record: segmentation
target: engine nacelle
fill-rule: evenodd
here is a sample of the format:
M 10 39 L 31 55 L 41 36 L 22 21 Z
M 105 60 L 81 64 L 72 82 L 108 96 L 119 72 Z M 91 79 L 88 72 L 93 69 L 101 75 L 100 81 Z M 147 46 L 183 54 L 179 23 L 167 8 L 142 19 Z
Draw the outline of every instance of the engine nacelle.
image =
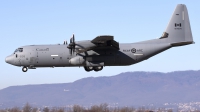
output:
M 82 65 L 85 61 L 85 59 L 81 56 L 77 56 L 69 60 L 69 63 L 73 65 Z

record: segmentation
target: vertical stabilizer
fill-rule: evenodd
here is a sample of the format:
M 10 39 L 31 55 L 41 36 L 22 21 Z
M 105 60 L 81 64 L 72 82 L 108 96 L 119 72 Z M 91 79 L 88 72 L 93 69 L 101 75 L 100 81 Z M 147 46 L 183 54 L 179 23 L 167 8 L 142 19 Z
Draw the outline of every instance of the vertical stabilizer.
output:
M 188 13 L 186 6 L 187 5 L 182 4 L 178 4 L 174 12 L 166 29 L 164 33 L 163 32 L 163 36 L 159 39 L 166 39 L 166 42 L 170 43 L 174 46 L 185 45 L 193 43 L 193 39 L 190 25 Z

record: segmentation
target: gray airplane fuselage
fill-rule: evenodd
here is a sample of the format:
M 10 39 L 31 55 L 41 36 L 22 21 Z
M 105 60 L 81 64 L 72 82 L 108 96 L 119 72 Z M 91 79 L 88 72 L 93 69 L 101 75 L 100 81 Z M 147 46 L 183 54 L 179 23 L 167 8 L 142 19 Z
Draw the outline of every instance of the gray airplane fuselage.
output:
M 103 62 L 104 64 L 103 66 L 121 66 L 134 64 L 141 61 L 149 58 L 150 57 L 171 47 L 171 45 L 166 43 L 160 44 L 140 44 L 134 43 L 136 44 L 120 44 L 120 50 L 113 50 L 112 48 L 104 50 L 93 50 L 87 51 L 87 56 L 86 53 L 75 54 L 77 53 L 70 54 L 67 45 L 34 45 L 19 47 L 24 49 L 23 50 L 22 52 L 16 52 L 11 55 L 7 58 L 7 62 L 8 60 L 10 64 L 18 66 L 24 66 L 31 67 L 29 66 L 36 67 L 60 67 L 81 66 L 86 66 L 85 62 L 76 64 L 72 64 L 68 61 L 76 57 L 84 57 L 85 60 L 82 61 L 95 62 Z
M 188 13 L 186 6 L 183 4 L 178 4 L 174 11 L 165 31 L 164 31 L 162 36 L 158 39 L 149 40 L 140 42 L 133 43 L 129 43 L 121 44 L 115 41 L 113 36 L 106 35 L 98 36 L 92 40 L 79 41 L 75 41 L 74 34 L 72 37 L 69 44 L 63 43 L 65 44 L 49 45 L 36 45 L 24 46 L 19 48 L 11 55 L 7 57 L 5 61 L 10 64 L 17 66 L 23 66 L 22 71 L 26 72 L 28 68 L 30 69 L 34 69 L 38 67 L 78 67 L 83 66 L 86 71 L 98 71 L 102 70 L 104 66 L 122 66 L 131 65 L 140 62 L 149 58 L 170 48 L 180 46 L 186 45 L 194 43 L 190 25 Z

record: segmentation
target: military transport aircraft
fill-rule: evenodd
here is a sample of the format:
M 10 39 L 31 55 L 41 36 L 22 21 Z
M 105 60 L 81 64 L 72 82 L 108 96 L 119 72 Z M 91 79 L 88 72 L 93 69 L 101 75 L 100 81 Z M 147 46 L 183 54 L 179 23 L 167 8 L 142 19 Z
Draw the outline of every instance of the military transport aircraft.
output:
M 68 45 L 66 40 L 61 46 L 60 44 L 54 45 L 35 45 L 23 46 L 16 49 L 12 55 L 6 57 L 5 61 L 10 64 L 17 66 L 22 66 L 22 71 L 25 72 L 29 69 L 33 69 L 41 67 L 83 67 L 87 71 L 101 71 L 104 66 L 122 66 L 131 65 L 140 62 L 149 58 L 170 48 L 180 46 L 186 45 L 194 43 L 191 31 L 190 25 L 187 8 L 184 4 L 178 4 L 176 8 L 166 29 L 160 38 L 156 39 L 139 42 L 134 43 L 130 43 L 120 44 L 114 40 L 114 37 L 109 35 L 104 35 L 98 36 L 92 40 L 79 41 L 75 41 L 74 34 L 72 37 Z

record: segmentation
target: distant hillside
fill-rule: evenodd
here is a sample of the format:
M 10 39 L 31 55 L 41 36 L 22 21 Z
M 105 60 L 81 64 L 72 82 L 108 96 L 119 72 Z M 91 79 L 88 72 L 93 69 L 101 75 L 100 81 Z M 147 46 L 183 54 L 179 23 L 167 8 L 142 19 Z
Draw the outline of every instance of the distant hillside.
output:
M 91 105 L 103 103 L 118 103 L 119 106 L 125 106 L 123 105 L 132 106 L 150 104 L 162 104 L 168 102 L 183 102 L 200 101 L 200 71 L 178 71 L 176 72 L 165 73 L 153 72 L 128 72 L 119 74 L 119 75 L 107 77 L 96 77 L 98 78 L 90 77 L 81 79 L 76 81 L 72 83 L 58 84 L 48 84 L 36 85 L 14 86 L 10 87 L 0 90 L 0 107 L 15 106 L 21 106 L 27 102 L 34 105 L 45 106 L 43 105 L 53 106 L 57 106 L 74 104 L 85 105 Z

